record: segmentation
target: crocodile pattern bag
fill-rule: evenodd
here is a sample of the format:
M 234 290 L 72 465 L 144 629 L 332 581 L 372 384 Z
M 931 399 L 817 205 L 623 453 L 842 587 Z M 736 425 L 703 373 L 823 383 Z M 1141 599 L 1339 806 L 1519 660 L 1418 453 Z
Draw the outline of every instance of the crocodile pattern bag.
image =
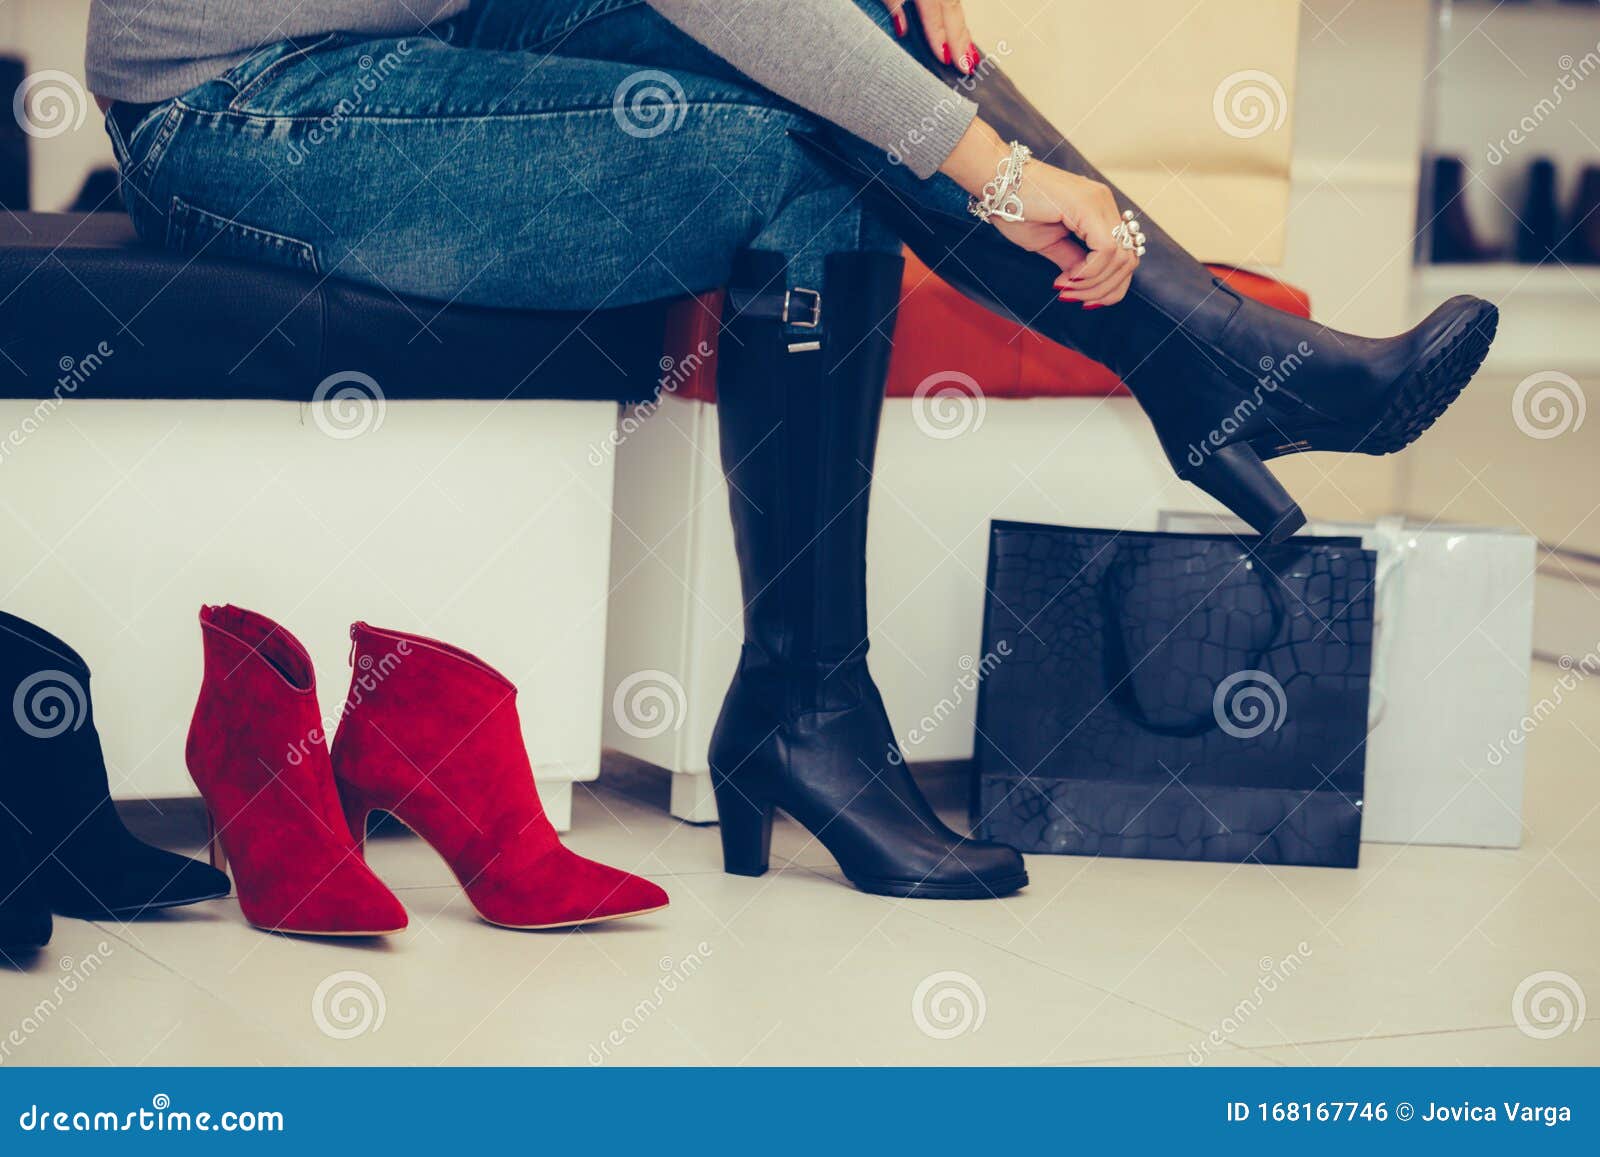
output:
M 1375 559 L 1356 539 L 1299 537 L 1277 546 L 1226 535 L 1135 533 L 995 521 L 992 528 L 984 638 L 986 676 L 980 687 L 973 823 L 978 835 L 1034 852 L 1354 867 L 1358 859 L 1372 635 Z

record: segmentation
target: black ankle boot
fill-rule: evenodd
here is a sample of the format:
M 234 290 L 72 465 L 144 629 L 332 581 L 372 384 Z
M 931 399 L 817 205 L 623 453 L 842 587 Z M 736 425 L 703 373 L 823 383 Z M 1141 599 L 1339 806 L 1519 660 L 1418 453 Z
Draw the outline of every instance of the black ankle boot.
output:
M 1591 265 L 1600 263 L 1600 166 L 1590 166 L 1584 168 L 1565 232 L 1566 242 L 1566 260 L 1573 263 Z
M 1470 296 L 1453 297 L 1410 332 L 1384 340 L 1357 337 L 1306 321 L 1242 296 L 1220 282 L 1119 190 L 1117 203 L 1137 213 L 1148 245 L 1127 297 L 1113 308 L 1090 311 L 1057 298 L 1057 266 L 1008 242 L 998 231 L 971 218 L 921 206 L 883 156 L 838 136 L 801 138 L 840 175 L 859 184 L 868 199 L 934 272 L 968 296 L 1003 315 L 1106 365 L 1120 376 L 1149 416 L 1174 471 L 1221 501 L 1273 542 L 1287 538 L 1304 523 L 1304 514 L 1262 462 L 1281 455 L 1316 450 L 1381 454 L 1398 451 L 1421 435 L 1457 396 L 1482 362 L 1495 331 L 1497 312 L 1492 304 Z M 923 64 L 978 103 L 981 115 L 1003 138 L 1019 140 L 1049 164 L 1104 182 L 1105 178 L 1042 116 L 989 58 L 968 79 L 934 59 L 916 28 L 902 40 Z
M 49 941 L 53 930 L 51 913 L 32 880 L 14 820 L 0 807 L 0 954 L 9 954 L 44 947 Z
M 1540 158 L 1531 163 L 1528 170 L 1521 212 L 1517 215 L 1516 258 L 1520 263 L 1537 264 L 1557 260 L 1560 241 L 1557 170 L 1553 161 L 1547 158 Z
M 108 778 L 89 694 L 90 673 L 84 661 L 61 640 L 16 616 L 0 613 L 0 695 L 11 709 L 0 713 L 0 802 L 21 829 L 24 862 L 45 901 L 57 914 L 87 918 L 124 917 L 227 895 L 230 887 L 226 876 L 207 865 L 145 845 L 126 830 L 109 796 Z
M 1435 157 L 1432 168 L 1431 199 L 1428 227 L 1430 261 L 1437 264 L 1483 262 L 1491 260 L 1499 254 L 1494 248 L 1480 241 L 1469 214 L 1466 195 L 1467 175 L 1464 163 L 1458 156 Z
M 773 810 L 780 807 L 809 829 L 835 857 L 845 875 L 861 890 L 902 897 L 983 898 L 1009 894 L 1028 882 L 1021 855 L 1010 847 L 962 838 L 936 818 L 907 769 L 868 668 L 865 567 L 868 498 L 903 260 L 886 255 L 852 254 L 829 256 L 820 305 L 825 335 L 819 342 L 786 330 L 780 316 L 809 307 L 810 294 L 785 295 L 786 263 L 777 253 L 744 254 L 729 293 L 725 332 L 719 348 L 718 416 L 744 600 L 745 639 L 739 664 L 714 732 L 710 755 L 727 872 L 758 876 L 767 870 Z

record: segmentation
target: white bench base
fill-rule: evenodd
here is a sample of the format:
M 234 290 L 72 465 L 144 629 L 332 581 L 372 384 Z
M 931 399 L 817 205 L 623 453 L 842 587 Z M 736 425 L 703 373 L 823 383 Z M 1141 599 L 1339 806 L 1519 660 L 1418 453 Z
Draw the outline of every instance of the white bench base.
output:
M 348 686 L 348 625 L 356 619 L 440 637 L 479 655 L 517 682 L 523 725 L 546 809 L 560 829 L 569 826 L 572 782 L 593 779 L 599 771 L 613 472 L 610 455 L 597 453 L 615 429 L 617 407 L 607 402 L 389 402 L 379 425 L 353 438 L 330 437 L 309 407 L 284 402 L 67 401 L 42 416 L 31 401 L 0 401 L 0 534 L 6 542 L 1 605 L 70 641 L 92 666 L 94 702 L 117 796 L 155 798 L 194 794 L 184 761 L 185 738 L 202 671 L 197 609 L 204 602 L 234 602 L 276 618 L 306 644 L 316 664 L 323 717 L 335 722 Z

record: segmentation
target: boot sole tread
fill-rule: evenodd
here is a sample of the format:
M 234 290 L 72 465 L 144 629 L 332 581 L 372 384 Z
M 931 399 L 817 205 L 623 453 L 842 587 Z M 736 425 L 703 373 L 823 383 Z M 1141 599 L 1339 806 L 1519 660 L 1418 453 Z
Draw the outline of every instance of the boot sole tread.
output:
M 1395 453 L 1418 440 L 1457 399 L 1484 363 L 1497 330 L 1498 310 L 1492 303 L 1482 302 L 1420 359 L 1371 433 L 1363 450 L 1376 455 Z

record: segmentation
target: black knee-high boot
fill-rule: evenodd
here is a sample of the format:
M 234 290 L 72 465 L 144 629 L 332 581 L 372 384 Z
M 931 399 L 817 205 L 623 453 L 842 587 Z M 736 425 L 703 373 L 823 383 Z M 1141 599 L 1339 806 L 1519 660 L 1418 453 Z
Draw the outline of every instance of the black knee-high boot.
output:
M 785 260 L 775 253 L 746 253 L 733 278 L 717 374 L 717 408 L 744 602 L 744 648 L 709 749 L 727 870 L 741 876 L 765 873 L 774 808 L 782 808 L 816 835 L 857 888 L 885 895 L 961 899 L 1006 895 L 1028 883 L 1021 857 L 1011 847 L 961 838 L 938 820 L 909 774 L 867 666 L 866 512 L 903 261 L 887 254 L 854 253 L 830 255 L 821 291 L 822 338 L 816 341 L 783 326 Z M 810 294 L 791 294 L 790 318 L 811 308 Z
M 1027 883 L 1022 857 L 1010 847 L 961 838 L 938 819 L 909 775 L 867 665 L 866 532 L 873 463 L 903 260 L 889 255 L 854 253 L 829 256 L 821 295 L 822 339 L 785 329 L 781 314 L 804 319 L 812 305 L 809 294 L 785 295 L 785 259 L 774 253 L 751 252 L 741 257 L 730 291 L 718 373 L 718 416 L 745 607 L 742 656 L 713 735 L 710 758 L 728 872 L 759 876 L 767 867 L 773 810 L 779 807 L 803 824 L 831 851 L 848 879 L 865 891 L 907 897 L 980 898 L 1009 894 Z
M 0 612 L 0 695 L 10 710 L 0 711 L 0 802 L 21 830 L 21 844 L 28 874 L 54 913 L 85 918 L 121 917 L 227 895 L 230 887 L 226 876 L 207 865 L 146 845 L 126 830 L 110 798 L 108 776 L 94 719 L 88 667 L 68 644 L 25 620 Z
M 1346 334 L 1266 306 L 1227 288 L 1119 190 L 1118 204 L 1137 213 L 1149 244 L 1126 299 L 1112 308 L 1090 311 L 1059 301 L 1052 283 L 1060 271 L 1049 260 L 1019 249 L 986 224 L 921 205 L 886 158 L 840 136 L 803 138 L 837 173 L 860 185 L 878 212 L 939 275 L 971 298 L 1117 371 L 1146 412 L 1176 473 L 1205 490 L 1274 541 L 1288 537 L 1304 523 L 1304 514 L 1262 462 L 1284 454 L 1317 450 L 1382 454 L 1400 450 L 1420 436 L 1460 393 L 1482 362 L 1496 331 L 1497 309 L 1471 295 L 1452 298 L 1409 332 L 1380 341 Z M 971 78 L 934 59 L 918 26 L 902 42 L 923 64 L 978 103 L 981 117 L 1004 138 L 1028 144 L 1037 159 L 1105 183 L 1105 178 L 1020 92 L 992 60 L 984 60 Z

